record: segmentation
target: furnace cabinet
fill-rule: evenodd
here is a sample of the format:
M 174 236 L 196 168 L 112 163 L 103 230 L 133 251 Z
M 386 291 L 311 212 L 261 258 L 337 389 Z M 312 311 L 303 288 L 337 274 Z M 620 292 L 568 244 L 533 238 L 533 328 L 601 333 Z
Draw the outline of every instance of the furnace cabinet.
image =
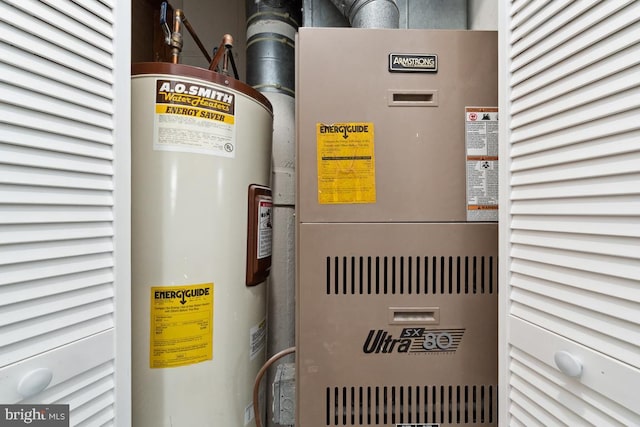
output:
M 306 427 L 329 426 L 452 426 L 497 425 L 497 80 L 497 36 L 496 32 L 301 28 L 297 43 L 297 329 L 297 425 Z

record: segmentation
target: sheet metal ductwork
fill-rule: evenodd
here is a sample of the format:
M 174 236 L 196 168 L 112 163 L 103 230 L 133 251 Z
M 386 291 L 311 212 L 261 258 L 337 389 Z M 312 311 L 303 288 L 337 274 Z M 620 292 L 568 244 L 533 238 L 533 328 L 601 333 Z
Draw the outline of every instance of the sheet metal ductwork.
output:
M 357 28 L 399 28 L 399 10 L 395 0 L 331 0 L 333 3 L 349 21 L 352 27 Z
M 247 83 L 262 93 L 272 103 L 274 114 L 271 183 L 273 194 L 273 221 L 274 235 L 271 273 L 267 290 L 269 304 L 267 309 L 268 327 L 267 350 L 268 356 L 295 344 L 294 316 L 295 286 L 294 272 L 295 266 L 295 242 L 293 237 L 295 225 L 295 116 L 295 41 L 297 29 L 302 21 L 301 0 L 246 0 L 247 32 Z M 267 376 L 267 402 L 271 402 L 271 388 L 276 368 L 272 367 Z M 273 425 L 270 413 L 266 418 L 268 427 Z M 269 413 L 272 407 L 268 403 Z
M 279 92 L 291 96 L 295 96 L 295 73 L 294 69 L 295 55 L 295 35 L 301 21 L 301 10 L 299 1 L 275 0 L 264 0 L 256 2 L 255 0 L 246 0 L 247 20 L 247 83 L 254 88 L 262 92 Z

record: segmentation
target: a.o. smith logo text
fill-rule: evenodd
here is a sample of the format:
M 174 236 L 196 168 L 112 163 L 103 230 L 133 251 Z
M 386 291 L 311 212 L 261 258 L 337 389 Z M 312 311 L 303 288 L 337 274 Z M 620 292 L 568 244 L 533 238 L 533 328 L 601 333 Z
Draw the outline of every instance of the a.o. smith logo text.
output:
M 422 353 L 455 352 L 458 348 L 464 335 L 465 329 L 437 329 L 415 328 L 404 328 L 398 336 L 395 336 L 391 333 L 385 330 L 380 329 L 376 330 L 370 330 L 363 344 L 363 353 L 368 354 L 409 353 Z
M 234 114 L 235 99 L 234 94 L 225 91 L 219 90 L 214 87 L 194 84 L 192 83 L 174 80 L 157 80 L 157 92 L 156 103 L 163 104 L 172 104 L 200 108 L 217 111 L 228 114 Z

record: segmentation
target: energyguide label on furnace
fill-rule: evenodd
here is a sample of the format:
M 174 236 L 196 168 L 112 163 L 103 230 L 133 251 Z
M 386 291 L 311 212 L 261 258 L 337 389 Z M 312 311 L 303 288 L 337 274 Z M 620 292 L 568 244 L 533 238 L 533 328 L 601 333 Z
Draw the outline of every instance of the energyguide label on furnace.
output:
M 212 359 L 213 351 L 213 282 L 195 285 L 156 287 L 151 287 L 150 346 L 150 368 L 165 368 L 189 365 Z
M 153 143 L 156 150 L 187 152 L 234 158 L 236 149 L 235 100 L 235 94 L 221 89 L 217 86 L 200 83 L 197 84 L 181 80 L 160 79 L 156 81 L 156 93 Z
M 316 123 L 317 157 L 318 185 L 318 204 L 347 204 L 376 203 L 374 140 L 374 124 L 370 122 L 348 122 L 330 124 Z
M 465 107 L 466 173 L 467 221 L 498 221 L 498 107 Z

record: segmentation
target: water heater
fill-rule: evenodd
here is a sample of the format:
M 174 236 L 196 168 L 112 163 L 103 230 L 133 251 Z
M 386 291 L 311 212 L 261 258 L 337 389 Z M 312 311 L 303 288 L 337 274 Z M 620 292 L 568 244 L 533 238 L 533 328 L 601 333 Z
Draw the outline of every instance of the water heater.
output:
M 497 77 L 497 34 L 493 32 L 361 29 L 300 28 L 297 46 L 297 329 L 297 424 L 304 427 L 339 426 L 394 426 L 401 427 L 497 425 L 497 162 L 498 158 Z
M 143 427 L 244 426 L 253 425 L 252 391 L 254 379 L 264 361 L 266 321 L 266 280 L 271 260 L 271 193 L 269 188 L 272 126 L 272 108 L 266 98 L 248 86 L 231 78 L 206 70 L 179 64 L 159 63 L 133 64 L 132 89 L 132 330 L 133 425 Z

